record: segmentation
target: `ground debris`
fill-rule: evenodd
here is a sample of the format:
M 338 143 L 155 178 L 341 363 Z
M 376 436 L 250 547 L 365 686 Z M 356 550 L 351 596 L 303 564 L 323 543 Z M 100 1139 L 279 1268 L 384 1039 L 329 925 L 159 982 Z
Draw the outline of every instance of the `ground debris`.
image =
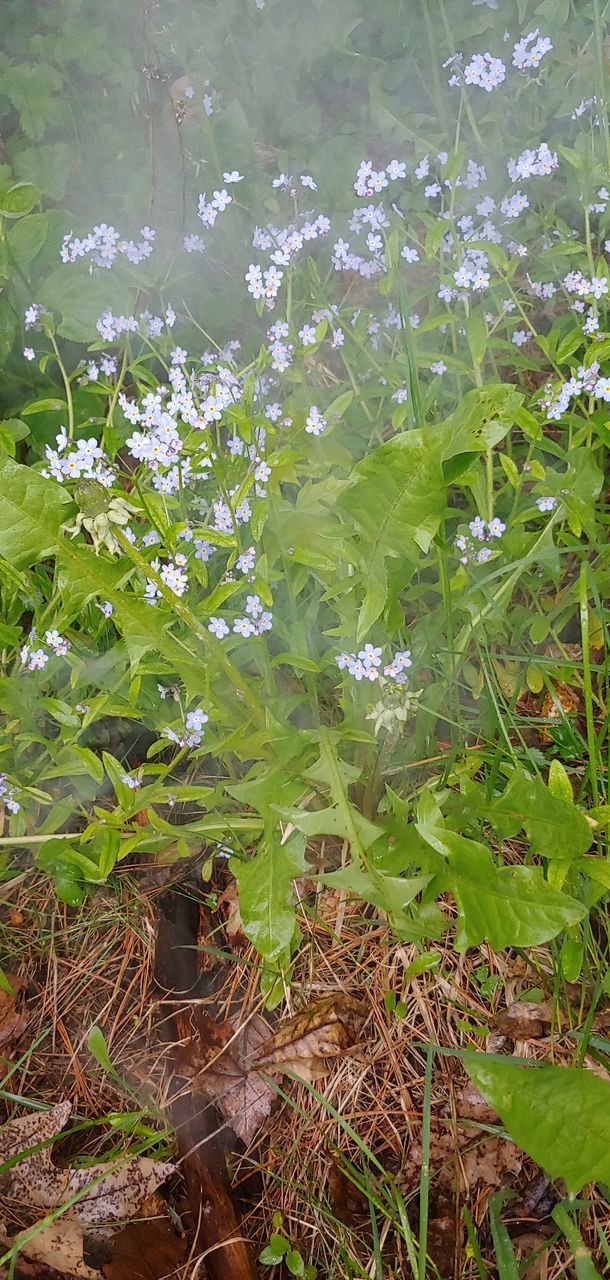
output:
M 267 1044 L 262 1045 L 252 1056 L 252 1065 L 261 1070 L 295 1073 L 308 1084 L 324 1077 L 329 1071 L 333 1061 L 359 1041 L 368 1011 L 364 1002 L 342 991 L 323 998 L 288 1020 L 276 1031 Z
M 3 1183 L 5 1194 L 25 1205 L 49 1210 L 67 1202 L 91 1184 L 91 1190 L 66 1211 L 69 1216 L 85 1225 L 123 1221 L 136 1213 L 143 1201 L 176 1170 L 170 1162 L 158 1162 L 142 1156 L 129 1158 L 123 1162 L 99 1163 L 80 1169 L 60 1169 L 52 1163 L 52 1140 L 58 1136 L 68 1121 L 71 1111 L 71 1102 L 65 1099 L 47 1112 L 36 1112 L 9 1122 L 0 1132 L 0 1162 L 23 1153 L 23 1157 L 7 1171 Z M 27 1153 L 38 1145 L 38 1150 Z
M 23 982 L 7 974 L 9 984 L 12 989 L 10 992 L 1 987 L 0 992 L 0 1051 L 6 1051 L 23 1035 L 28 1023 L 28 1013 L 22 998 Z
M 476 1125 L 500 1124 L 498 1118 L 472 1084 L 468 1084 L 456 1093 L 456 1123 L 433 1117 L 431 1124 L 430 1158 L 431 1174 L 439 1191 L 467 1195 L 476 1187 L 494 1189 L 512 1184 L 522 1170 L 524 1156 L 511 1140 L 477 1130 Z M 409 1147 L 405 1169 L 406 1186 L 410 1189 L 416 1186 L 420 1176 L 422 1152 L 419 1141 L 412 1141 Z
M 110 1245 L 110 1256 L 102 1268 L 105 1280 L 159 1280 L 171 1277 L 181 1262 L 186 1248 L 185 1238 L 176 1229 L 161 1198 L 155 1195 L 145 1202 L 137 1219 L 125 1225 L 114 1235 Z
M 188 1075 L 194 1073 L 194 1082 L 201 1093 L 211 1102 L 215 1103 L 238 1137 L 247 1145 L 271 1112 L 277 1096 L 276 1090 L 263 1077 L 267 1074 L 294 1073 L 307 1083 L 318 1081 L 328 1074 L 334 1060 L 358 1041 L 366 1015 L 366 1008 L 361 1002 L 346 994 L 340 993 L 318 1001 L 286 1021 L 274 1033 L 264 1018 L 258 1017 L 249 1020 L 242 1029 L 234 1031 L 229 1022 L 217 1022 L 207 1014 L 198 1014 L 198 1039 L 183 1047 L 184 1070 Z
M 490 1029 L 494 1036 L 509 1039 L 514 1042 L 519 1041 L 536 1040 L 548 1035 L 552 1020 L 552 1002 L 548 1000 L 538 1002 L 517 1000 L 495 1016 L 490 1025 Z
M 20 1245 L 20 1252 L 31 1261 L 54 1269 L 55 1272 L 73 1277 L 77 1280 L 100 1280 L 100 1271 L 88 1265 L 84 1258 L 85 1237 L 82 1225 L 64 1214 L 52 1224 L 28 1229 L 10 1239 L 2 1229 L 2 1241 L 4 1248 Z
M 207 1014 L 200 1014 L 197 1020 L 198 1035 L 187 1051 L 189 1061 L 185 1065 L 185 1074 L 193 1075 L 193 1084 L 207 1101 L 215 1104 L 238 1138 L 247 1146 L 270 1113 L 278 1095 L 256 1070 L 250 1070 L 247 1064 L 251 1054 L 260 1044 L 268 1041 L 270 1030 L 263 1018 L 253 1018 L 236 1034 L 228 1022 L 217 1022 Z

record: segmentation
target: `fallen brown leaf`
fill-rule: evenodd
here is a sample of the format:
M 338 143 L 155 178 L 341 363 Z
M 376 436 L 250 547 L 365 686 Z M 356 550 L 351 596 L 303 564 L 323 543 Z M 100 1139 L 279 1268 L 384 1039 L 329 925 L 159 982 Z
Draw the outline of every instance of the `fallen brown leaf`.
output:
M 100 1163 L 81 1169 L 60 1169 L 51 1162 L 52 1141 L 63 1129 L 71 1114 L 71 1103 L 66 1099 L 47 1112 L 29 1114 L 6 1124 L 0 1131 L 0 1162 L 22 1154 L 22 1159 L 10 1168 L 5 1176 L 5 1185 L 9 1195 L 27 1205 L 48 1210 L 64 1204 L 80 1191 L 95 1182 L 88 1193 L 67 1211 L 70 1217 L 85 1225 L 122 1221 L 136 1213 L 143 1200 L 174 1172 L 174 1166 L 167 1162 L 157 1162 L 144 1157 L 135 1157 L 125 1162 Z M 31 1148 L 44 1142 L 44 1146 L 30 1153 Z
M 28 1014 L 20 998 L 23 985 L 22 981 L 9 975 L 9 981 L 14 991 L 10 993 L 0 988 L 0 1049 L 6 1049 L 18 1040 L 23 1033 L 28 1023 Z
M 367 1013 L 366 1004 L 347 994 L 333 995 L 315 1003 L 283 1024 L 251 1058 L 251 1065 L 259 1070 L 292 1072 L 308 1083 L 313 1083 L 327 1074 L 333 1061 L 356 1043 L 360 1037 Z
M 262 1018 L 251 1019 L 237 1036 L 228 1022 L 220 1023 L 203 1013 L 197 1018 L 198 1038 L 183 1045 L 181 1057 L 185 1074 L 193 1075 L 197 1088 L 210 1102 L 214 1102 L 237 1136 L 247 1145 L 271 1111 L 276 1099 L 276 1091 L 259 1073 L 293 1072 L 307 1082 L 319 1081 L 329 1071 L 333 1061 L 359 1039 L 367 1007 L 349 995 L 333 996 L 316 1003 L 287 1021 L 274 1034 Z
M 551 722 L 556 721 L 560 723 L 562 715 L 568 717 L 578 715 L 582 708 L 582 698 L 577 690 L 571 686 L 563 684 L 556 684 L 551 692 L 547 691 L 540 707 L 540 715 L 542 719 Z M 552 735 L 549 727 L 541 726 L 540 736 L 544 742 L 552 742 Z
M 185 1239 L 176 1231 L 168 1215 L 138 1220 L 125 1225 L 113 1238 L 111 1245 L 111 1257 L 103 1267 L 104 1280 L 159 1280 L 163 1277 L 171 1277 L 179 1266 L 185 1251 Z
M 522 1166 L 523 1157 L 513 1143 L 502 1138 L 485 1136 L 478 1139 L 472 1131 L 459 1131 L 457 1145 L 454 1134 L 445 1128 L 441 1129 L 433 1122 L 432 1126 L 430 1156 L 431 1175 L 435 1186 L 442 1190 L 467 1194 L 473 1188 L 478 1185 L 488 1188 L 496 1188 L 506 1185 L 506 1180 L 517 1176 Z M 408 1152 L 405 1170 L 409 1188 L 418 1184 L 421 1168 L 421 1148 L 418 1142 L 412 1142 Z
M 32 1235 L 32 1227 L 9 1239 L 3 1232 L 2 1237 L 3 1244 L 10 1247 L 20 1243 L 23 1255 L 30 1260 L 52 1268 L 62 1275 L 76 1278 L 76 1280 L 100 1280 L 100 1271 L 92 1268 L 84 1261 L 83 1253 L 84 1243 L 84 1233 L 81 1225 L 64 1214 L 55 1223 L 38 1228 Z
M 198 1048 L 196 1084 L 198 1089 L 210 1102 L 214 1102 L 239 1139 L 247 1145 L 270 1114 L 277 1095 L 273 1089 L 256 1070 L 250 1070 L 248 1064 L 249 1056 L 263 1043 L 269 1042 L 269 1025 L 261 1018 L 251 1019 L 230 1045 L 234 1033 L 229 1023 L 218 1023 L 204 1014 L 198 1021 L 200 1033 Z
M 548 1273 L 548 1255 L 547 1250 L 549 1242 L 542 1234 L 531 1231 L 517 1237 L 513 1240 L 515 1252 L 520 1264 L 519 1272 L 524 1280 L 544 1280 Z
M 517 1001 L 496 1015 L 491 1024 L 492 1031 L 500 1035 L 505 1036 L 514 1041 L 538 1039 L 548 1034 L 552 1019 L 552 1005 L 550 1001 L 537 1002 Z

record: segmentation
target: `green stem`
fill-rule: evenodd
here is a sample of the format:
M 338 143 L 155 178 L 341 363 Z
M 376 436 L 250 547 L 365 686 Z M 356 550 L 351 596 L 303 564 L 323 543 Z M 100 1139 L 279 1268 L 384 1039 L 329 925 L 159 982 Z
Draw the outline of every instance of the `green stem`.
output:
M 367 863 L 365 849 L 355 823 L 351 806 L 345 790 L 338 765 L 337 759 L 329 730 L 322 728 L 320 732 L 320 744 L 329 769 L 331 780 L 331 794 L 343 813 L 348 839 L 353 852 L 357 857 L 362 867 L 366 868 Z
M 598 83 L 597 102 L 598 113 L 602 123 L 606 152 L 606 168 L 610 172 L 610 135 L 607 106 L 605 92 L 604 49 L 604 34 L 599 0 L 593 0 L 594 28 L 594 39 L 596 54 L 596 66 Z
M 53 348 L 58 366 L 60 370 L 66 393 L 67 406 L 68 412 L 68 437 L 71 441 L 74 437 L 74 411 L 71 387 L 70 381 L 59 351 L 57 343 L 53 334 L 50 334 L 50 338 Z
M 582 648 L 583 674 L 588 752 L 589 760 L 589 772 L 594 806 L 599 806 L 599 793 L 596 763 L 598 756 L 598 748 L 595 730 L 591 674 L 587 578 L 587 562 L 583 561 L 581 565 L 579 583 L 579 606 Z

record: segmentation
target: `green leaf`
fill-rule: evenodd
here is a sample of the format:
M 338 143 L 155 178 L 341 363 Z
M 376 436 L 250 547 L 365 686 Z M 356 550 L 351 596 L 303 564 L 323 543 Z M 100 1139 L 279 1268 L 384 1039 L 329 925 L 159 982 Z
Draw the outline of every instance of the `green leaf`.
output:
M 58 587 L 61 598 L 62 612 L 62 626 L 73 620 L 93 598 L 106 595 L 110 587 L 117 588 L 126 581 L 133 571 L 133 565 L 124 561 L 109 561 L 95 555 L 87 548 L 66 540 L 59 546 L 56 559 L 58 570 Z
M 430 427 L 427 431 L 416 430 L 405 432 L 368 454 L 353 470 L 350 485 L 339 499 L 339 506 L 351 516 L 362 531 L 364 566 L 390 555 L 407 557 L 417 561 L 421 551 L 427 552 L 439 527 L 445 503 L 446 489 L 442 468 L 445 443 L 445 431 Z
M 8 190 L 0 191 L 0 214 L 8 218 L 17 218 L 29 213 L 34 206 L 40 199 L 41 192 L 34 184 L 27 182 L 18 182 L 9 187 Z
M 344 809 L 338 805 L 315 811 L 306 811 L 299 808 L 289 808 L 285 806 L 274 805 L 273 807 L 283 819 L 290 822 L 300 831 L 309 836 L 321 834 L 334 835 L 344 839 L 349 839 L 350 835 Z M 352 809 L 351 815 L 353 823 L 365 849 L 383 834 L 383 828 L 372 823 L 355 809 Z
M 55 412 L 60 412 L 64 413 L 68 410 L 65 401 L 55 398 L 46 398 L 31 402 L 20 411 L 23 417 L 38 413 Z
M 275 1266 L 278 1260 L 278 1259 L 271 1248 L 272 1247 L 266 1246 L 261 1252 L 258 1257 L 259 1264 Z
M 276 1261 L 286 1255 L 290 1247 L 289 1241 L 284 1237 L 278 1233 L 273 1233 L 270 1238 L 269 1243 L 269 1248 L 272 1252 Z
M 295 1250 L 290 1250 L 285 1257 L 285 1263 L 288 1270 L 291 1275 L 297 1277 L 302 1277 L 305 1273 L 305 1266 L 304 1261 L 300 1253 Z
M 308 865 L 304 857 L 306 842 L 300 834 L 294 834 L 283 844 L 268 836 L 262 841 L 255 856 L 248 861 L 231 860 L 231 868 L 237 881 L 240 911 L 245 932 L 261 956 L 269 960 L 290 952 L 296 929 L 296 920 L 292 897 L 292 881 L 306 871 Z
M 13 441 L 17 442 L 28 437 L 31 433 L 31 428 L 19 419 L 11 418 L 2 420 L 0 425 L 7 434 L 11 436 Z
M 471 1078 L 486 1100 L 499 1115 L 513 1140 L 554 1178 L 563 1178 L 570 1193 L 575 1194 L 588 1182 L 610 1182 L 610 1083 L 585 1069 L 545 1065 L 539 1068 L 522 1067 L 483 1055 L 466 1053 L 464 1064 Z
M 571 806 L 575 803 L 572 788 L 569 777 L 566 770 L 559 760 L 555 759 L 551 761 L 549 769 L 548 789 L 551 795 L 557 799 L 562 800 Z
M 366 870 L 351 862 L 349 866 L 320 877 L 327 885 L 345 890 L 381 909 L 386 913 L 396 933 L 400 936 L 402 927 L 408 926 L 411 922 L 411 917 L 405 915 L 405 909 L 426 886 L 431 880 L 431 875 L 420 875 L 408 878 L 386 875 L 372 868 Z
M 35 146 L 27 147 L 19 146 L 13 157 L 13 167 L 18 176 L 37 185 L 46 196 L 53 201 L 61 201 L 65 194 L 70 167 L 73 156 L 73 149 L 65 143 L 60 142 L 52 144 L 47 144 L 43 147 Z
M 489 1210 L 490 1224 L 495 1256 L 500 1280 L 519 1280 L 519 1270 L 512 1243 L 507 1229 L 501 1218 L 501 1210 L 504 1205 L 515 1193 L 504 1187 L 489 1197 Z
M 41 250 L 45 243 L 48 232 L 48 213 L 36 213 L 20 219 L 9 229 L 7 237 L 8 245 L 13 260 L 22 268 L 27 267 Z
M 101 879 L 98 867 L 82 853 L 66 838 L 56 838 L 45 842 L 39 849 L 37 855 L 37 863 L 52 879 L 58 898 L 71 905 L 79 905 L 84 899 L 84 883 L 99 883 Z
M 557 348 L 555 355 L 556 363 L 560 364 L 576 351 L 583 343 L 583 336 L 582 331 L 578 329 L 574 329 L 561 340 Z
M 542 857 L 566 859 L 574 858 L 586 852 L 591 846 L 593 839 L 593 831 L 586 818 L 574 804 L 572 796 L 569 800 L 551 792 L 539 776 L 529 777 L 524 770 L 516 769 L 503 794 L 491 801 L 485 812 L 487 817 L 508 837 L 516 834 L 523 826 L 527 833 L 532 851 Z
M 7 456 L 0 455 L 0 483 L 2 491 L 2 501 L 0 505 L 0 554 L 17 568 L 24 568 L 43 559 L 55 551 L 60 535 L 60 527 L 66 516 L 65 508 L 71 503 L 70 495 L 54 481 L 43 477 L 31 468 L 17 464 Z
M 463 950 L 487 940 L 497 950 L 510 946 L 533 946 L 548 940 L 584 917 L 585 909 L 581 904 L 551 887 L 544 878 L 541 869 L 518 866 L 498 867 L 494 864 L 490 850 L 484 845 L 447 830 L 444 836 L 448 847 L 453 890 L 459 911 L 456 949 Z
M 331 402 L 324 411 L 324 416 L 328 424 L 337 420 L 343 416 L 351 404 L 353 397 L 353 391 L 349 390 L 342 393 Z
M 100 1066 L 111 1076 L 116 1077 L 117 1073 L 112 1063 L 106 1040 L 99 1026 L 93 1025 L 90 1030 L 87 1037 L 87 1045 L 92 1055 Z
M 168 628 L 175 619 L 166 617 L 160 606 L 153 609 L 130 590 L 122 590 L 120 584 L 132 570 L 132 563 L 124 561 L 110 561 L 101 555 L 97 555 L 87 546 L 66 539 L 60 546 L 57 558 L 63 589 L 67 595 L 70 614 L 76 600 L 91 598 L 96 595 L 109 600 L 114 606 L 114 620 L 123 634 L 134 666 L 147 651 L 155 650 L 180 674 L 188 690 L 193 693 L 206 691 L 206 669 L 186 644 L 172 635 Z
M 476 366 L 480 365 L 484 359 L 488 335 L 483 308 L 474 311 L 468 319 L 466 328 L 467 338 L 473 361 Z
M 356 633 L 356 644 L 361 644 L 377 619 L 384 610 L 387 597 L 387 575 L 383 555 L 381 555 L 370 565 L 366 578 L 366 587 L 364 601 L 359 615 Z
M 0 364 L 4 364 L 8 358 L 12 349 L 15 338 L 16 330 L 16 322 L 14 313 L 6 300 L 2 299 L 0 302 Z
M 96 323 L 103 311 L 109 308 L 115 313 L 129 311 L 127 288 L 114 272 L 105 272 L 96 279 L 94 289 L 85 269 L 75 264 L 67 273 L 65 267 L 60 267 L 46 278 L 36 299 L 52 312 L 60 312 L 62 318 L 58 332 L 64 337 L 80 342 L 99 338 L 96 328 Z
M 283 652 L 275 655 L 271 662 L 271 668 L 281 665 L 289 665 L 295 670 L 309 671 L 319 673 L 321 669 L 319 664 L 307 657 L 287 652 Z

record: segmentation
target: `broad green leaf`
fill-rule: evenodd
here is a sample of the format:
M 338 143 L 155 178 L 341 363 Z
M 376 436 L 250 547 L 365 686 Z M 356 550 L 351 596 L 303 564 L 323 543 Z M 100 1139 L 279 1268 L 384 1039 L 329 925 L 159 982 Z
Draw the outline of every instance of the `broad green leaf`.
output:
M 96 279 L 94 289 L 85 268 L 75 264 L 67 273 L 63 266 L 51 273 L 45 280 L 36 298 L 53 313 L 60 312 L 62 317 L 58 332 L 63 336 L 75 341 L 89 341 L 98 337 L 96 323 L 103 311 L 109 308 L 115 313 L 125 312 L 128 307 L 128 291 L 115 272 L 106 271 Z
M 31 429 L 27 424 L 16 418 L 1 420 L 0 425 L 5 432 L 12 437 L 13 442 L 17 442 L 28 437 L 31 433 Z
M 483 362 L 488 338 L 487 327 L 485 320 L 483 308 L 478 308 L 469 316 L 466 327 L 467 338 L 474 364 L 479 365 Z
M 330 423 L 335 421 L 342 417 L 349 407 L 353 398 L 353 391 L 349 390 L 342 393 L 328 405 L 324 412 L 324 416 L 327 422 Z
M 31 182 L 18 182 L 0 192 L 0 214 L 7 218 L 18 218 L 29 213 L 34 206 L 39 201 L 41 193 Z
M 60 526 L 66 518 L 66 508 L 72 501 L 70 495 L 54 481 L 43 477 L 31 468 L 17 464 L 5 454 L 0 456 L 0 484 L 2 492 L 2 500 L 0 504 L 0 554 L 16 568 L 24 568 L 51 555 L 55 550 L 60 536 Z
M 524 826 L 533 852 L 544 857 L 566 859 L 574 858 L 586 852 L 591 846 L 593 839 L 593 831 L 584 814 L 569 800 L 551 792 L 539 776 L 529 777 L 524 770 L 516 769 L 503 794 L 490 802 L 486 815 L 507 837 L 514 835 Z
M 125 582 L 133 572 L 133 565 L 124 561 L 110 561 L 93 554 L 90 549 L 65 539 L 59 546 L 56 559 L 58 568 L 58 587 L 61 598 L 63 620 L 63 626 L 72 621 L 93 598 L 106 595 L 109 587 L 116 587 Z
M 497 950 L 510 946 L 532 946 L 548 940 L 584 917 L 585 910 L 582 904 L 552 888 L 544 878 L 541 869 L 519 866 L 496 867 L 488 847 L 446 830 L 452 885 L 459 912 L 455 949 L 463 950 L 487 940 Z
M 23 417 L 32 415 L 41 412 L 60 412 L 64 413 L 68 411 L 65 401 L 55 398 L 46 398 L 31 402 L 22 409 L 21 413 Z
M 321 669 L 319 664 L 308 657 L 287 652 L 283 652 L 276 655 L 271 661 L 271 668 L 282 665 L 289 665 L 295 670 L 301 670 L 319 673 Z
M 90 547 L 66 539 L 60 546 L 57 557 L 62 582 L 71 610 L 75 600 L 91 598 L 95 595 L 111 602 L 114 608 L 113 620 L 123 635 L 134 670 L 144 653 L 154 650 L 180 675 L 190 696 L 208 691 L 205 664 L 190 646 L 191 640 L 183 641 L 172 634 L 169 627 L 176 620 L 161 607 L 153 608 L 131 590 L 121 588 L 120 584 L 132 570 L 131 562 L 111 561 L 93 552 Z
M 610 1179 L 610 1083 L 585 1069 L 547 1065 L 531 1068 L 497 1060 L 482 1054 L 466 1053 L 464 1063 L 469 1075 L 489 1104 L 499 1115 L 514 1141 L 554 1178 L 563 1178 L 569 1192 L 575 1194 L 588 1182 L 608 1183 Z
M 283 763 L 271 768 L 266 763 L 263 767 L 257 766 L 252 770 L 252 774 L 241 783 L 227 784 L 225 790 L 232 797 L 265 817 L 272 815 L 275 806 L 280 799 L 296 804 L 304 792 L 305 788 L 296 771 L 296 776 L 288 777 Z
M 324 882 L 332 887 L 345 890 L 381 909 L 386 913 L 396 933 L 400 936 L 402 927 L 410 923 L 410 917 L 405 917 L 405 909 L 433 878 L 429 875 L 420 875 L 408 878 L 385 875 L 371 868 L 366 870 L 353 863 L 348 866 L 320 877 Z
M 231 867 L 238 884 L 240 912 L 245 932 L 261 956 L 268 960 L 274 959 L 290 951 L 295 933 L 296 922 L 292 896 L 292 880 L 306 872 L 308 865 L 304 856 L 306 842 L 302 835 L 295 833 L 283 844 L 267 837 L 262 841 L 255 856 L 248 861 L 231 860 Z
M 349 513 L 361 530 L 364 560 L 367 565 L 389 555 L 406 557 L 417 560 L 421 551 L 427 552 L 438 529 L 444 508 L 446 491 L 442 468 L 445 445 L 445 431 L 430 427 L 427 431 L 415 430 L 403 433 L 370 453 L 354 468 L 350 485 L 339 499 L 339 506 Z
M 288 808 L 284 806 L 274 805 L 273 807 L 283 819 L 290 822 L 300 831 L 309 836 L 324 834 L 334 835 L 344 839 L 351 838 L 343 808 L 338 805 L 315 811 L 308 811 L 297 808 Z M 352 820 L 362 844 L 365 849 L 383 834 L 383 829 L 371 822 L 356 810 L 352 808 Z
M 356 634 L 356 643 L 361 645 L 373 624 L 384 610 L 387 597 L 387 577 L 384 558 L 382 554 L 370 565 L 366 580 L 366 586 L 364 600 L 359 616 Z
M 36 146 L 26 147 L 20 146 L 14 153 L 12 159 L 13 166 L 17 175 L 37 185 L 51 201 L 61 201 L 65 194 L 68 176 L 73 157 L 73 148 L 62 142 L 52 143 L 45 143 L 44 147 Z
M 7 239 L 11 255 L 15 262 L 22 268 L 26 268 L 44 246 L 48 232 L 48 215 L 44 213 L 35 213 L 22 218 L 9 228 Z

